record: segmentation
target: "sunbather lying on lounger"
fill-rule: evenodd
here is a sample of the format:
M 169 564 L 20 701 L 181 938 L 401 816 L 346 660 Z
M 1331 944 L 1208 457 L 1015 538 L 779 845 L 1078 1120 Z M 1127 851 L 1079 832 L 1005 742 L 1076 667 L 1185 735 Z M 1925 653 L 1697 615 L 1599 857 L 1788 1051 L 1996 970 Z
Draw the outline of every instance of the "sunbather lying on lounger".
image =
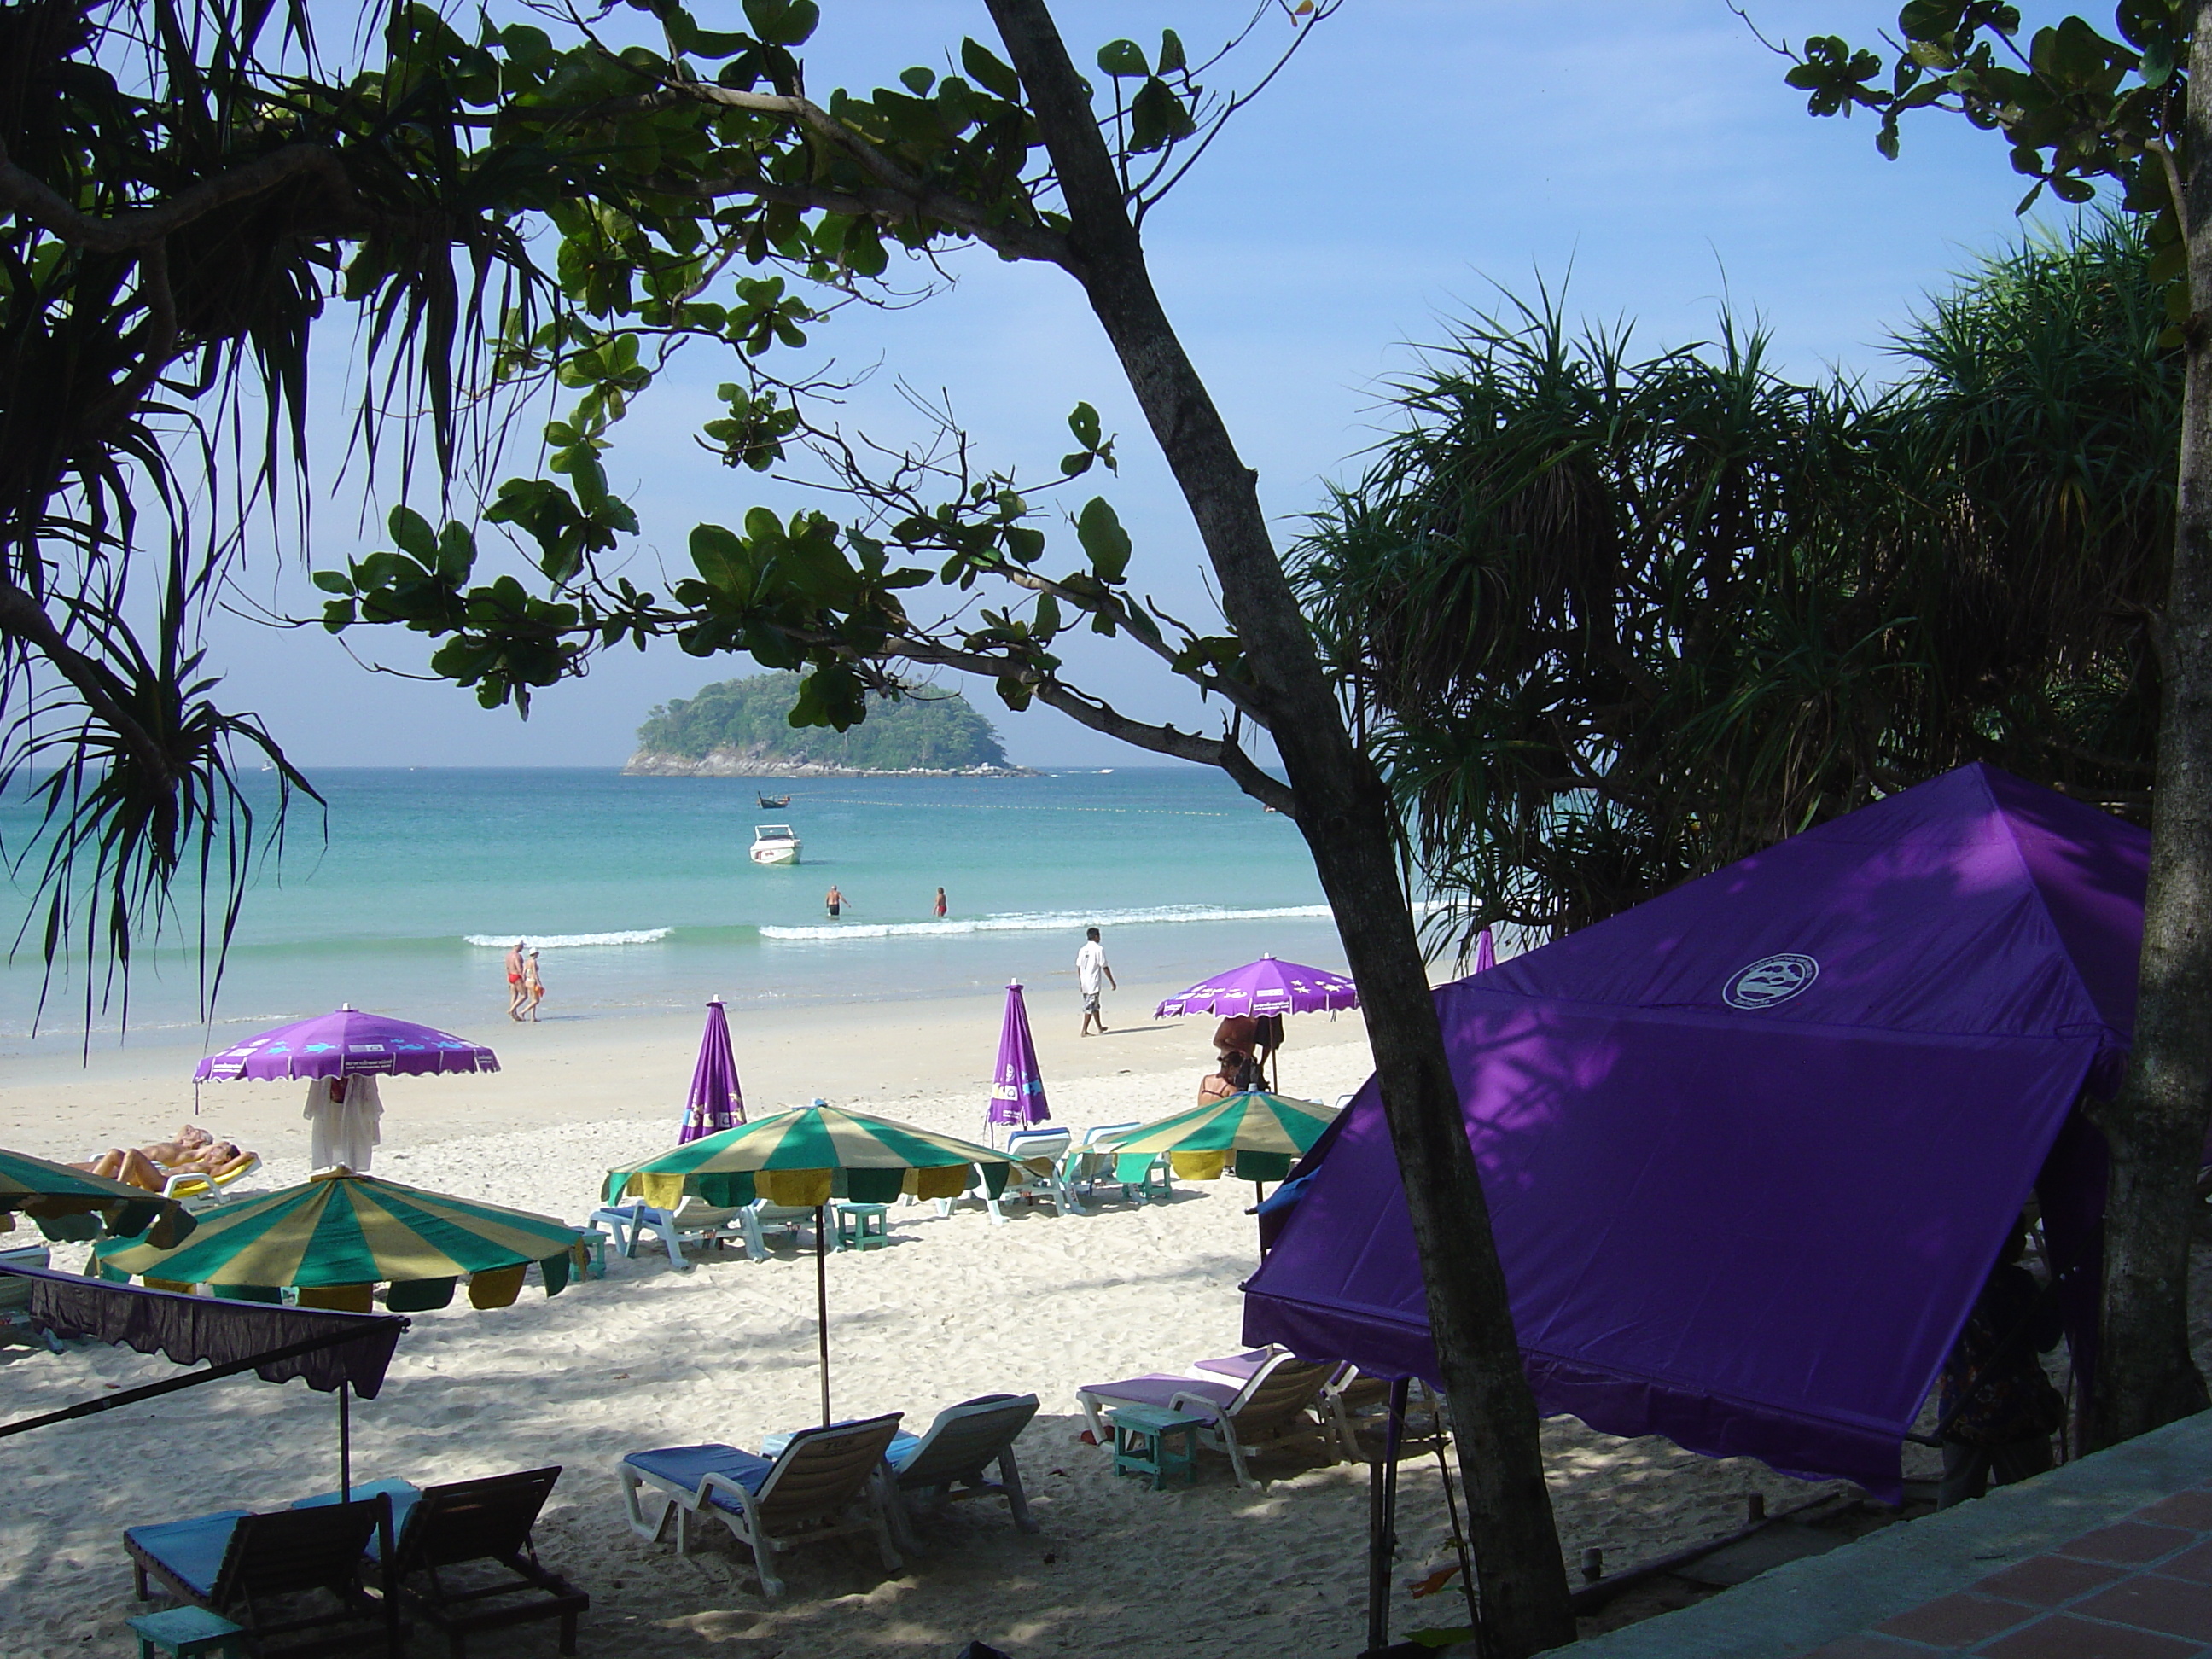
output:
M 71 1166 L 159 1193 L 170 1177 L 180 1174 L 200 1174 L 216 1180 L 251 1161 L 252 1155 L 241 1151 L 235 1144 L 215 1139 L 187 1125 L 175 1139 L 140 1148 L 112 1148 L 88 1161 Z

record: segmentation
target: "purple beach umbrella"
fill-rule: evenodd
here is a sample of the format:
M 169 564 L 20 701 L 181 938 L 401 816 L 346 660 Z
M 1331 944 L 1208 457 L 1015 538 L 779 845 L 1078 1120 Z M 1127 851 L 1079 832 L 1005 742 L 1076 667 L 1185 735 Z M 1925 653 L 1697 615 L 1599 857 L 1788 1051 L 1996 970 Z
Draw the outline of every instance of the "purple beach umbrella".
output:
M 986 1116 L 988 1124 L 1030 1127 L 1050 1117 L 1020 982 L 1009 982 L 992 1096 Z
M 1348 975 L 1279 960 L 1269 954 L 1260 960 L 1213 976 L 1158 1005 L 1155 1018 L 1170 1018 L 1188 1014 L 1213 1013 L 1225 1018 L 1237 1015 L 1261 1016 L 1358 1008 L 1358 991 Z
M 702 1044 L 678 1139 L 681 1145 L 732 1127 L 746 1120 L 724 1004 L 718 997 L 709 1001 Z
M 267 1031 L 202 1060 L 194 1073 L 194 1082 L 247 1079 L 269 1081 L 374 1075 L 410 1075 L 496 1071 L 500 1068 L 493 1049 L 459 1036 L 417 1024 L 358 1011 L 347 1005 L 332 1012 Z

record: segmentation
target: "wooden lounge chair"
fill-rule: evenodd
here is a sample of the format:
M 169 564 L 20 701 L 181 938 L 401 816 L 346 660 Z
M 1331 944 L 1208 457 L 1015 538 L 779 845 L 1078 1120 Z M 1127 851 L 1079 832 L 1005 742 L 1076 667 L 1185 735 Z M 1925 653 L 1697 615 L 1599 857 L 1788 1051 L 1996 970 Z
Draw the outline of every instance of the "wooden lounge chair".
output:
M 914 1527 L 915 1512 L 939 1508 L 950 1501 L 981 1496 L 1006 1498 L 1017 1529 L 1028 1534 L 1039 1530 L 1029 1511 L 1012 1450 L 1013 1443 L 1034 1416 L 1040 1404 L 1036 1395 L 997 1394 L 977 1397 L 943 1410 L 921 1437 L 903 1446 L 894 1443 L 889 1454 L 894 1526 L 901 1547 L 920 1550 Z M 994 1463 L 1000 1478 L 994 1484 L 986 1474 Z
M 562 1470 L 551 1467 L 419 1489 L 404 1481 L 386 1481 L 361 1491 L 386 1492 L 392 1502 L 397 1540 L 391 1579 L 410 1609 L 447 1634 L 451 1659 L 464 1659 L 468 1633 L 551 1618 L 560 1619 L 559 1652 L 575 1653 L 578 1617 L 590 1607 L 589 1595 L 538 1561 L 532 1532 Z M 453 1570 L 479 1563 L 494 1564 L 507 1574 L 488 1583 L 447 1583 Z M 299 1501 L 295 1510 L 319 1508 L 335 1501 L 334 1494 Z
M 778 1600 L 786 1589 L 774 1561 L 778 1552 L 823 1539 L 863 1534 L 874 1536 L 885 1570 L 896 1571 L 902 1564 L 894 1547 L 884 1459 L 896 1433 L 900 1413 L 799 1431 L 773 1461 L 719 1443 L 629 1455 L 617 1465 L 630 1527 L 639 1536 L 659 1542 L 674 1515 L 678 1553 L 688 1553 L 690 1519 L 696 1514 L 719 1520 L 753 1552 L 764 1596 Z M 660 1513 L 648 1523 L 638 1496 L 644 1486 L 653 1487 L 665 1499 Z
M 392 1560 L 392 1509 L 390 1495 L 381 1491 L 354 1502 L 266 1513 L 230 1510 L 181 1521 L 131 1528 L 124 1533 L 139 1600 L 149 1599 L 149 1580 L 158 1580 L 175 1598 L 205 1608 L 242 1626 L 255 1652 L 279 1637 L 284 1656 L 323 1654 L 382 1645 L 393 1659 L 403 1652 L 405 1632 L 388 1566 L 374 1569 L 382 1593 L 370 1595 L 362 1586 L 363 1556 L 387 1564 Z M 337 1607 L 303 1613 L 293 1598 L 320 1594 L 334 1600 Z
M 1170 1410 L 1205 1419 L 1207 1426 L 1200 1431 L 1200 1443 L 1224 1453 L 1240 1485 L 1258 1491 L 1261 1484 L 1248 1472 L 1247 1455 L 1261 1448 L 1301 1441 L 1335 1462 L 1335 1439 L 1310 1413 L 1322 1391 L 1340 1368 L 1339 1362 L 1306 1362 L 1285 1352 L 1269 1356 L 1243 1383 L 1157 1374 L 1080 1388 L 1077 1394 L 1094 1437 L 1102 1444 L 1111 1444 L 1111 1434 L 1102 1413 L 1120 1404 L 1141 1405 Z

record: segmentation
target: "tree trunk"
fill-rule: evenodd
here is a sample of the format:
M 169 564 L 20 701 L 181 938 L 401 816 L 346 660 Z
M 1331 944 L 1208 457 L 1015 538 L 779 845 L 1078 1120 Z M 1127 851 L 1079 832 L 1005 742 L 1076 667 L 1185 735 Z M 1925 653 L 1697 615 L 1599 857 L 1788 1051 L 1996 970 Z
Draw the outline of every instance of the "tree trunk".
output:
M 1224 611 L 1238 635 L 1298 803 L 1297 813 L 1360 992 L 1419 1254 L 1442 1382 L 1452 1401 L 1491 1653 L 1510 1659 L 1573 1641 L 1576 1630 L 1542 1465 L 1534 1402 L 1522 1365 L 1507 1291 L 1414 927 L 1398 878 L 1391 801 L 1375 769 L 1352 743 L 1267 529 L 1254 481 L 1160 305 L 1089 100 L 1043 0 L 988 0 L 1028 94 L 1067 203 L 1078 275 L 1185 496 L 1221 586 Z
M 2187 160 L 2194 160 L 2183 204 L 2191 316 L 2185 330 L 2186 362 L 2176 542 L 2167 605 L 2158 623 L 2161 683 L 2152 848 L 2132 1063 L 2118 1100 L 2095 1113 L 2110 1146 L 2102 1328 L 2091 1431 L 2093 1445 L 2109 1446 L 2212 1404 L 2189 1350 L 2187 1283 L 2197 1173 L 2212 1112 L 2212 167 L 2201 159 L 2212 155 L 2212 0 L 2197 3 L 2189 69 Z

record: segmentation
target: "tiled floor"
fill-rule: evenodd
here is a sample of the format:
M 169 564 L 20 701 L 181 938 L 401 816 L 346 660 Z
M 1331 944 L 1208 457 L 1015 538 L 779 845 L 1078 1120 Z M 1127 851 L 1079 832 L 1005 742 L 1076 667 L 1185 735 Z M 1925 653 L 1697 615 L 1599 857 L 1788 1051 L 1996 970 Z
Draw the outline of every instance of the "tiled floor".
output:
M 2014 1562 L 1971 1586 L 1890 1617 L 1869 1631 L 1829 1642 L 1804 1656 L 1808 1659 L 1925 1659 L 1933 1655 L 1978 1656 L 1978 1659 L 2212 1659 L 2212 1481 L 2176 1493 L 2026 1560 Z

